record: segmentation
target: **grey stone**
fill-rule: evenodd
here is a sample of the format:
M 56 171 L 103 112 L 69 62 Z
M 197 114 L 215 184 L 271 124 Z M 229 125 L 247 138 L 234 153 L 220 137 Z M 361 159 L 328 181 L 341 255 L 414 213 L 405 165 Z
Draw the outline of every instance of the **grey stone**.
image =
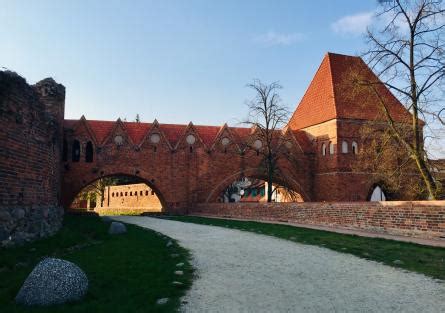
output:
M 126 226 L 122 223 L 118 222 L 112 222 L 109 229 L 109 234 L 122 234 L 127 232 Z
M 179 271 L 175 271 L 174 274 L 177 275 L 182 275 L 185 273 L 183 271 L 177 270 Z
M 8 238 L 10 235 L 9 231 L 7 231 L 5 227 L 1 226 L 0 227 L 0 242 L 6 239 L 8 239 Z
M 169 300 L 169 298 L 160 298 L 162 299 L 158 299 L 156 302 L 156 304 L 161 305 L 162 305 L 166 304 Z
M 12 222 L 12 217 L 10 213 L 6 211 L 0 211 L 0 222 L 4 223 L 8 223 Z
M 184 263 L 181 262 L 181 263 L 176 264 L 176 267 L 180 267 L 184 266 Z
M 16 220 L 21 219 L 25 217 L 26 213 L 24 209 L 20 208 L 17 208 L 13 210 L 12 215 Z
M 11 235 L 11 240 L 14 244 L 19 246 L 25 244 L 26 242 L 31 240 L 33 236 L 30 234 L 29 234 L 22 232 L 17 232 Z
M 183 286 L 184 284 L 182 282 L 174 281 L 171 283 L 176 286 Z
M 403 261 L 399 260 L 395 260 L 394 259 L 393 264 L 398 265 L 402 265 L 405 263 Z
M 173 258 L 175 258 L 179 257 L 179 254 L 171 254 L 172 259 Z
M 46 258 L 37 265 L 25 281 L 15 299 L 17 303 L 30 306 L 45 306 L 64 303 L 79 300 L 85 295 L 88 289 L 88 279 L 85 273 L 76 265 L 68 261 L 54 258 Z
M 165 245 L 168 247 L 172 246 L 173 245 L 172 241 L 167 241 L 169 242 Z

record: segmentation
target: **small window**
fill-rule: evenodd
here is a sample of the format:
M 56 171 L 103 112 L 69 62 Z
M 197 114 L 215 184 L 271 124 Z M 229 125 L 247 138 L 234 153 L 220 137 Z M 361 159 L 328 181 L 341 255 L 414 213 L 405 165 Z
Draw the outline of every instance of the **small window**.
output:
M 131 190 L 130 192 L 130 196 L 134 195 L 133 194 Z
M 65 163 L 68 159 L 68 144 L 66 139 L 64 139 L 63 142 L 63 161 L 65 161 Z
M 346 141 L 342 141 L 342 152 L 343 154 L 347 154 L 348 152 L 348 142 Z
M 72 146 L 72 162 L 79 162 L 80 158 L 80 142 L 78 140 L 74 140 Z
M 86 145 L 85 156 L 85 160 L 88 164 L 89 163 L 93 162 L 93 146 L 91 141 L 88 141 Z
M 353 141 L 352 144 L 352 153 L 354 154 L 358 154 L 358 146 L 357 142 Z
M 155 195 L 155 193 L 152 189 L 151 191 L 151 195 Z
M 148 196 L 148 190 L 145 192 L 145 196 Z
M 252 198 L 253 197 L 257 196 L 257 189 L 252 189 L 251 196 L 252 194 Z
M 322 155 L 325 156 L 327 151 L 326 149 L 326 145 L 324 142 L 322 145 Z
M 334 145 L 331 141 L 329 144 L 329 151 L 330 155 L 333 155 L 334 153 Z
M 143 191 L 140 191 L 140 196 L 144 195 L 143 194 Z
M 125 196 L 128 196 L 128 192 L 125 192 Z
M 121 198 L 123 195 L 123 193 L 121 191 L 120 194 Z
M 115 193 L 113 191 L 112 196 L 113 197 L 115 197 Z
M 136 190 L 134 193 L 134 196 L 137 196 L 138 192 Z

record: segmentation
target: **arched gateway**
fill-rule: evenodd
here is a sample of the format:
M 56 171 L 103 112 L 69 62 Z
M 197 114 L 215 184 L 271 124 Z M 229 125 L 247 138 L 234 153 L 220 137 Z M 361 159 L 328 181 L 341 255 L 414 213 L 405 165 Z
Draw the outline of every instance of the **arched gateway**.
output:
M 90 182 L 104 176 L 120 174 L 130 175 L 149 185 L 162 200 L 165 210 L 171 212 L 184 212 L 195 203 L 216 201 L 221 192 L 235 180 L 248 176 L 264 179 L 264 172 L 260 171 L 262 156 L 257 152 L 255 143 L 260 138 L 254 129 L 223 126 L 209 126 L 161 124 L 156 121 L 149 123 L 86 120 L 84 116 L 79 120 L 64 120 L 62 191 L 62 201 L 65 206 L 69 205 L 77 193 Z M 286 141 L 284 155 L 279 161 L 276 182 L 298 193 L 304 201 L 367 201 L 370 185 L 374 183 L 373 173 L 357 169 L 358 160 L 366 145 L 360 134 L 362 128 L 375 127 L 376 131 L 382 128 L 382 117 L 378 97 L 367 89 L 347 93 L 353 87 L 347 86 L 349 71 L 355 70 L 371 79 L 377 79 L 361 58 L 328 53 L 323 60 L 314 78 L 285 129 L 281 130 L 282 138 Z M 410 123 L 411 115 L 382 84 L 380 92 L 385 97 L 387 109 L 397 123 Z M 401 192 L 397 198 L 410 199 Z

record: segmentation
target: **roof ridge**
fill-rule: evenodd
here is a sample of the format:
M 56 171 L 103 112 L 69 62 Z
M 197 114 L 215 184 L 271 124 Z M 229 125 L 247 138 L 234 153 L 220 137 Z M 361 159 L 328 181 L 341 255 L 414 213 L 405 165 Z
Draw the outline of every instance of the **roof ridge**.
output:
M 337 103 L 337 99 L 335 90 L 334 85 L 334 80 L 332 68 L 332 63 L 331 65 L 332 60 L 331 55 L 335 55 L 333 53 L 329 53 L 328 51 L 327 55 L 328 61 L 329 74 L 331 86 L 330 86 L 332 90 L 333 100 L 332 98 L 334 110 L 336 118 L 338 116 Z M 337 55 L 339 55 L 338 53 Z

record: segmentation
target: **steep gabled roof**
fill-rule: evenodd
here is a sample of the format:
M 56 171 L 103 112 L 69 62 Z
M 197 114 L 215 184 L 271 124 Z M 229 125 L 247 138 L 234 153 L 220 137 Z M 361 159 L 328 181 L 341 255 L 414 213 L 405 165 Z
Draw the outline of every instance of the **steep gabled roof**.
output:
M 151 127 L 152 123 L 131 122 L 123 122 L 126 131 L 129 136 L 132 140 L 134 144 L 140 144 L 146 134 Z
M 289 122 L 289 126 L 293 129 L 301 129 L 328 121 L 336 118 L 366 120 L 385 120 L 383 115 L 378 96 L 373 92 L 371 88 L 364 86 L 360 87 L 353 83 L 352 79 L 358 77 L 362 80 L 370 81 L 375 85 L 379 95 L 385 100 L 385 103 L 393 119 L 398 122 L 406 122 L 411 119 L 411 115 L 396 98 L 380 81 L 372 71 L 360 57 L 349 56 L 331 53 L 327 53 L 297 108 Z

